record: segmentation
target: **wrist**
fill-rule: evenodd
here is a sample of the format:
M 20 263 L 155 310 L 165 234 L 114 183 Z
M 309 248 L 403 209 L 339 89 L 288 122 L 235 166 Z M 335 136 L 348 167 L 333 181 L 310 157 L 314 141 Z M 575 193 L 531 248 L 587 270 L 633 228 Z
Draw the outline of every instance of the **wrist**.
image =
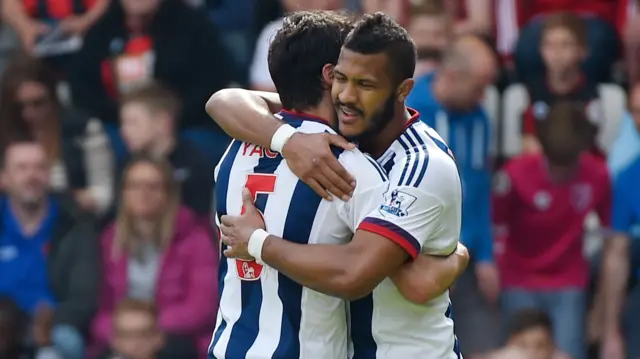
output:
M 276 131 L 273 135 L 271 139 L 270 148 L 272 151 L 277 152 L 281 154 L 284 147 L 291 137 L 295 134 L 296 130 L 294 127 L 288 124 L 282 124 Z
M 262 251 L 264 244 L 266 240 L 269 235 L 269 233 L 262 229 L 256 229 L 251 235 L 247 247 L 248 253 L 255 259 L 258 264 L 264 264 L 262 257 Z

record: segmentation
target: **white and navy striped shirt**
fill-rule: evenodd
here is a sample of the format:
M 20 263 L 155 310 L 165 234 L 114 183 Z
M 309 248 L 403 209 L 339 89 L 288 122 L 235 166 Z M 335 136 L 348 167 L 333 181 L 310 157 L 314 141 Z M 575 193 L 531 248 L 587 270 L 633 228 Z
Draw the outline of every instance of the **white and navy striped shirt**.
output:
M 377 233 L 395 242 L 414 258 L 420 253 L 436 255 L 448 255 L 455 250 L 460 234 L 461 220 L 462 190 L 457 168 L 451 152 L 437 133 L 427 125 L 419 121 L 417 112 L 412 111 L 413 116 L 402 134 L 377 161 L 387 171 L 389 179 L 389 189 L 360 225 L 359 229 Z M 388 359 L 409 358 L 432 359 L 457 359 L 461 357 L 451 318 L 451 307 L 448 292 L 423 306 L 408 302 L 397 289 L 391 280 L 387 278 L 377 286 L 369 296 L 350 303 L 350 328 L 351 332 L 350 359 Z
M 219 270 L 220 304 L 216 326 L 209 350 L 209 358 L 224 359 L 298 359 L 347 359 L 348 335 L 346 305 L 344 301 L 303 287 L 272 268 L 241 260 L 222 258 Z M 335 148 L 334 153 L 345 168 L 355 176 L 358 184 L 351 200 L 344 202 L 337 200 L 331 202 L 323 200 L 293 174 L 281 156 L 258 146 L 234 140 L 216 169 L 216 184 L 217 216 L 228 214 L 240 214 L 242 209 L 241 192 L 246 185 L 254 194 L 256 205 L 263 213 L 267 229 L 270 233 L 300 244 L 315 243 L 341 244 L 347 243 L 362 220 L 377 204 L 388 186 L 386 175 L 377 163 L 357 150 L 343 152 Z M 325 124 L 318 119 L 297 113 L 281 112 L 283 120 L 304 133 L 334 132 Z

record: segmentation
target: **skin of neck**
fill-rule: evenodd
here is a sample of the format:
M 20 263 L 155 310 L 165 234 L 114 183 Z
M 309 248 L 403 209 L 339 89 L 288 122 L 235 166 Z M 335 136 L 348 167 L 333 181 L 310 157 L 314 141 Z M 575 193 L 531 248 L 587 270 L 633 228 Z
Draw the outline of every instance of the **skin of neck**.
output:
M 27 203 L 10 196 L 9 199 L 9 204 L 15 217 L 26 232 L 31 232 L 36 228 L 37 228 L 47 214 L 48 206 L 45 204 L 49 203 L 45 197 L 40 201 L 32 203 Z
M 165 157 L 174 150 L 176 144 L 176 140 L 174 136 L 161 136 L 153 140 L 148 149 L 148 151 L 154 156 L 161 157 Z
M 582 79 L 582 74 L 578 66 L 564 71 L 560 71 L 556 72 L 549 71 L 547 75 L 547 79 L 550 87 L 554 91 L 558 93 L 566 93 L 570 92 L 575 89 L 578 84 Z
M 328 123 L 331 128 L 337 128 L 337 121 L 335 111 L 331 97 L 327 93 L 322 99 L 316 106 L 302 109 L 292 109 L 298 112 L 302 112 L 310 115 L 324 119 Z
M 136 234 L 143 240 L 152 241 L 157 233 L 157 225 L 155 220 L 148 218 L 135 218 L 133 221 L 133 228 Z

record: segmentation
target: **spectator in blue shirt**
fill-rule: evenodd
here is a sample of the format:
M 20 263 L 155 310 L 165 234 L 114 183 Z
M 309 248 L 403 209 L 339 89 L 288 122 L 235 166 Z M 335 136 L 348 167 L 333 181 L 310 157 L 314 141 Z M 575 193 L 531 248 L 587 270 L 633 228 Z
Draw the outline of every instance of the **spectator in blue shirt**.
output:
M 632 255 L 632 239 L 640 238 L 640 156 L 636 153 L 634 159 L 630 159 L 628 164 L 619 168 L 614 183 L 612 227 L 614 234 L 607 242 L 604 252 L 601 294 L 604 302 L 604 321 L 601 357 L 609 359 L 623 359 L 630 358 L 634 359 L 640 357 L 640 326 L 640 282 L 637 281 L 626 300 L 627 288 L 630 278 L 640 279 L 640 267 L 633 265 L 634 261 L 629 260 Z M 637 137 L 640 133 L 640 85 L 636 85 L 631 95 L 630 106 L 630 113 L 636 128 L 628 130 Z M 626 346 L 624 341 L 627 337 Z
M 27 314 L 32 324 L 30 331 L 35 346 L 50 351 L 50 346 L 66 359 L 84 359 L 83 332 L 86 332 L 97 307 L 99 278 L 99 261 L 97 237 L 90 221 L 84 220 L 70 198 L 47 193 L 50 171 L 45 151 L 39 143 L 30 138 L 10 141 L 0 159 L 1 182 L 7 194 L 0 197 L 0 295 L 10 298 Z
M 628 111 L 624 116 L 618 132 L 618 137 L 616 138 L 608 155 L 608 163 L 613 176 L 617 176 L 618 173 L 626 168 L 630 164 L 640 157 L 640 132 L 636 130 L 636 126 L 640 126 L 640 97 L 640 82 L 631 88 L 629 99 L 629 106 Z
M 501 340 L 499 327 L 491 329 L 498 321 L 491 311 L 495 306 L 499 293 L 499 283 L 497 270 L 493 260 L 493 245 L 490 214 L 491 170 L 488 160 L 490 125 L 487 115 L 480 105 L 486 88 L 493 80 L 497 71 L 493 52 L 483 41 L 474 37 L 465 37 L 458 40 L 445 52 L 441 66 L 436 72 L 424 75 L 416 79 L 414 88 L 407 99 L 407 106 L 417 109 L 422 120 L 434 128 L 447 143 L 452 150 L 459 168 L 463 185 L 463 217 L 461 240 L 471 251 L 473 273 L 468 273 L 462 276 L 452 296 L 456 312 L 456 332 L 467 356 L 498 348 Z

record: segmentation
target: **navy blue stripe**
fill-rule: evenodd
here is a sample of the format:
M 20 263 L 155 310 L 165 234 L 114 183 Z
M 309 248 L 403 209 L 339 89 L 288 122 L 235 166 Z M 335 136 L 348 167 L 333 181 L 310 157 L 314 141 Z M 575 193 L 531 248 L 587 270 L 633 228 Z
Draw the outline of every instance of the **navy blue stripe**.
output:
M 261 281 L 241 281 L 241 304 L 242 310 L 240 316 L 233 326 L 225 355 L 229 359 L 236 359 L 244 358 L 256 339 L 260 330 L 259 323 L 260 311 L 262 304 L 263 297 Z M 264 156 L 258 160 L 258 164 L 253 169 L 252 173 L 269 174 L 274 173 L 282 161 L 282 156 L 278 155 L 277 157 L 271 158 Z M 255 204 L 257 209 L 264 213 L 269 196 L 268 194 L 257 194 Z
M 420 161 L 420 150 L 418 146 L 407 132 L 403 133 L 410 144 L 413 154 L 410 158 L 414 158 L 414 163 L 412 164 L 411 169 L 409 176 L 405 182 L 400 182 L 399 185 L 410 185 L 419 165 Z M 410 165 L 409 164 L 409 156 L 408 158 L 406 166 Z
M 301 304 L 303 287 L 281 273 L 277 273 L 279 283 L 278 292 L 283 308 L 283 316 L 281 324 L 281 334 L 280 341 L 272 357 L 274 359 L 300 358 L 300 348 L 299 335 L 302 312 Z M 322 199 L 310 187 L 298 180 L 292 196 L 283 231 L 283 238 L 289 241 L 301 244 L 308 244 L 309 238 L 317 211 Z M 342 153 L 342 149 L 332 147 L 332 151 L 337 158 Z
M 223 159 L 219 170 L 215 188 L 216 202 L 216 212 L 219 221 L 221 216 L 227 214 L 227 193 L 232 165 L 241 147 L 241 142 L 237 140 L 233 140 L 227 153 Z M 228 271 L 227 261 L 225 257 L 220 258 L 218 273 L 218 295 L 220 300 L 224 289 L 224 279 Z M 209 349 L 209 356 L 213 359 L 213 349 L 227 325 L 226 321 L 223 319 L 214 335 L 213 342 Z M 226 248 L 226 245 L 223 244 L 221 248 L 221 256 Z
M 364 155 L 367 159 L 377 171 L 383 181 L 386 181 L 388 178 L 386 174 L 379 164 L 365 154 L 366 155 Z
M 398 183 L 403 183 L 407 172 L 408 166 L 410 162 L 411 158 L 411 155 L 409 151 L 409 147 L 407 145 L 402 139 L 403 138 L 399 136 L 398 141 L 405 150 L 406 152 L 406 163 L 401 174 L 401 176 Z
M 421 137 L 415 129 L 415 128 L 411 127 L 410 130 L 412 132 L 419 142 L 419 143 L 424 150 L 425 152 L 424 161 L 422 165 L 418 174 L 418 176 L 413 184 L 413 186 L 417 188 L 419 186 L 423 179 L 427 169 L 429 161 L 429 155 L 427 147 L 425 143 Z
M 372 217 L 367 217 L 361 222 L 366 223 L 370 223 L 377 226 L 385 228 L 397 234 L 402 238 L 415 249 L 418 254 L 421 248 L 420 242 L 412 235 L 408 232 L 395 224 L 378 218 Z
M 390 173 L 392 169 L 395 164 L 395 159 L 396 155 L 397 154 L 393 153 L 392 154 L 385 164 L 382 166 L 386 172 L 386 173 Z
M 454 345 L 453 350 L 456 355 L 458 359 L 462 359 L 462 353 L 461 355 L 460 345 L 457 336 L 455 336 L 455 324 L 454 326 Z M 445 316 L 453 321 L 453 309 L 452 304 L 450 301 L 447 309 L 445 313 Z
M 352 359 L 376 359 L 377 345 L 373 336 L 372 327 L 373 307 L 374 307 L 372 293 L 367 296 L 355 301 L 350 302 L 350 327 L 354 353 Z
M 437 138 L 432 136 L 427 132 L 425 130 L 425 132 L 434 142 L 437 146 L 449 156 L 451 157 L 451 154 L 450 149 L 447 145 Z

